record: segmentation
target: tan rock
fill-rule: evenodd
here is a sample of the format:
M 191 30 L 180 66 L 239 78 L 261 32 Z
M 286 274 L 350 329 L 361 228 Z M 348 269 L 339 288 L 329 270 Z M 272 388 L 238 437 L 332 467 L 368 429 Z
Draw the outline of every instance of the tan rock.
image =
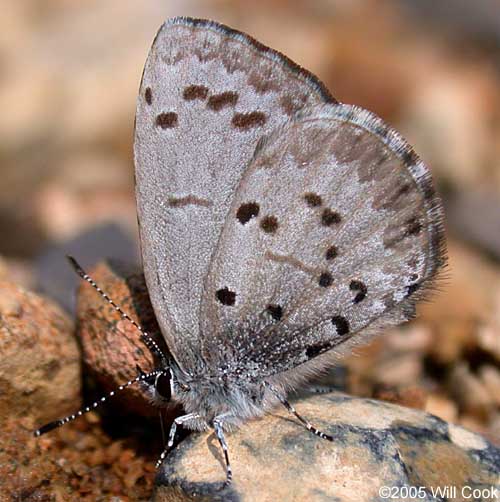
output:
M 80 402 L 80 356 L 76 340 L 73 335 L 73 325 L 65 314 L 52 302 L 42 297 L 24 290 L 9 281 L 0 281 L 0 424 L 5 422 L 7 418 L 30 416 L 36 422 L 40 424 L 66 414 L 78 407 Z
M 493 404 L 488 391 L 483 382 L 477 376 L 473 374 L 465 363 L 460 363 L 451 372 L 448 384 L 451 392 L 457 401 L 460 407 L 467 413 L 483 421 L 487 418 L 491 409 Z
M 374 374 L 378 382 L 389 385 L 409 386 L 420 379 L 423 373 L 423 361 L 418 355 L 413 353 L 399 354 L 389 354 L 379 362 L 374 370 Z
M 490 420 L 489 427 L 489 431 L 488 429 L 487 435 L 490 439 L 495 445 L 500 446 L 500 411 L 496 411 L 492 416 Z
M 478 337 L 478 344 L 480 348 L 487 352 L 491 354 L 500 362 L 500 326 L 495 326 L 489 325 L 487 326 L 482 326 L 478 329 L 477 333 Z
M 334 437 L 334 442 L 329 442 L 311 434 L 284 410 L 279 409 L 261 419 L 249 422 L 227 437 L 234 477 L 234 483 L 222 491 L 217 491 L 225 477 L 222 455 L 213 432 L 191 434 L 167 457 L 156 480 L 157 487 L 153 500 L 159 502 L 206 500 L 273 501 L 335 500 L 341 502 L 360 502 L 378 500 L 381 486 L 423 486 L 452 485 L 460 487 L 473 481 L 490 485 L 498 482 L 499 457 L 500 451 L 480 436 L 456 426 L 450 425 L 426 413 L 381 402 L 332 393 L 306 398 L 296 403 L 296 408 L 302 415 Z M 426 494 L 424 500 L 431 501 L 430 495 Z
M 425 353 L 433 343 L 433 333 L 429 326 L 417 321 L 393 329 L 383 336 L 387 349 L 391 351 L 406 352 L 412 352 Z
M 480 368 L 479 373 L 481 379 L 487 391 L 489 392 L 490 398 L 496 405 L 500 407 L 500 372 L 495 366 L 489 365 L 485 365 Z
M 155 366 L 152 354 L 141 340 L 141 334 L 136 327 L 126 320 L 87 283 L 82 281 L 78 296 L 77 313 L 77 332 L 82 344 L 84 364 L 107 392 L 137 376 L 137 365 L 145 372 L 153 370 Z M 129 315 L 151 335 L 166 353 L 165 343 L 157 325 L 149 299 L 143 275 L 132 267 L 115 265 L 103 262 L 88 272 L 102 289 Z M 157 415 L 158 411 L 150 404 L 148 395 L 141 386 L 134 385 L 116 395 L 114 401 L 128 410 L 147 416 Z
M 381 385 L 383 386 L 376 386 L 374 390 L 373 397 L 381 400 L 415 409 L 425 409 L 426 405 L 427 397 L 425 390 L 419 387 L 414 386 L 400 388 L 387 386 Z
M 434 335 L 434 340 L 429 352 L 431 357 L 440 365 L 449 365 L 460 359 L 467 347 L 473 345 L 474 333 L 476 326 L 474 321 L 470 319 L 450 319 L 445 322 L 441 322 L 436 328 Z
M 431 393 L 427 398 L 425 409 L 428 413 L 435 415 L 444 420 L 451 422 L 456 422 L 458 415 L 458 410 L 456 404 L 451 400 L 445 396 L 440 394 L 435 393 Z
M 421 315 L 420 320 L 431 321 L 439 326 L 445 326 L 451 321 L 455 323 L 460 319 L 469 323 L 471 319 L 487 319 L 500 303 L 495 304 L 495 297 L 493 293 L 500 283 L 500 271 L 475 250 L 449 238 L 447 241 L 449 265 L 443 273 L 442 280 L 437 283 L 438 291 L 431 296 L 432 301 L 421 303 L 418 310 Z

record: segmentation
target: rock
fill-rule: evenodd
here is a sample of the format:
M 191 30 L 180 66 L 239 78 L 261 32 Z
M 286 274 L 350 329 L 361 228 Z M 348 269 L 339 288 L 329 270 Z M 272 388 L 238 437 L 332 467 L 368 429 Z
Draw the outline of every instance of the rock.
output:
M 471 320 L 486 319 L 490 317 L 492 312 L 499 309 L 496 305 L 500 305 L 500 294 L 497 302 L 495 296 L 497 286 L 500 282 L 500 270 L 485 258 L 481 254 L 451 238 L 447 239 L 449 265 L 435 285 L 439 292 L 432 293 L 430 302 L 421 302 L 418 309 L 420 313 L 420 320 L 434 324 L 440 327 L 447 325 L 451 321 L 456 323 L 459 319 L 469 324 Z M 469 335 L 465 336 L 461 333 L 456 341 L 464 348 L 470 343 Z M 442 340 L 438 342 L 434 339 L 433 345 L 441 344 Z M 444 331 L 443 336 L 449 335 Z
M 0 256 L 0 280 L 10 282 L 16 284 L 24 289 L 33 290 L 36 285 L 36 281 L 34 275 L 32 262 L 26 259 L 10 257 Z
M 160 425 L 142 418 L 139 431 L 134 435 L 129 433 L 135 423 L 118 414 L 120 423 L 114 423 L 114 429 L 123 432 L 128 425 L 127 439 L 112 438 L 106 433 L 99 414 L 92 412 L 40 437 L 34 437 L 34 429 L 52 420 L 64 417 L 80 408 L 81 367 L 79 350 L 72 322 L 54 303 L 38 295 L 26 291 L 10 282 L 0 279 L 0 501 L 67 501 L 92 502 L 98 500 L 146 500 L 152 490 L 155 460 L 161 451 Z
M 420 409 L 425 409 L 426 405 L 427 397 L 425 390 L 419 387 L 414 386 L 404 387 L 396 387 L 380 384 L 374 387 L 373 398 L 411 408 Z
M 429 351 L 429 355 L 433 362 L 441 366 L 450 365 L 461 359 L 462 355 L 466 350 L 474 345 L 474 331 L 476 327 L 476 322 L 472 319 L 447 319 L 446 322 L 442 322 L 434 329 L 434 342 Z
M 384 335 L 386 350 L 399 352 L 426 353 L 433 344 L 433 332 L 429 326 L 419 321 L 413 321 L 413 322 L 391 329 L 388 333 Z
M 77 311 L 77 332 L 82 344 L 84 362 L 89 371 L 94 375 L 105 391 L 111 391 L 123 383 L 137 376 L 137 365 L 145 372 L 153 370 L 155 366 L 152 354 L 141 340 L 140 333 L 130 322 L 121 318 L 120 314 L 87 283 L 82 281 L 78 294 Z M 163 351 L 168 352 L 165 343 L 157 325 L 147 292 L 143 274 L 133 267 L 115 262 L 102 262 L 88 272 L 97 283 L 117 304 L 152 336 Z M 130 411 L 146 416 L 157 416 L 159 411 L 150 404 L 148 395 L 141 386 L 134 385 L 115 395 L 114 401 Z
M 374 374 L 377 381 L 383 384 L 391 386 L 401 385 L 408 386 L 421 379 L 423 372 L 423 361 L 417 354 L 409 353 L 394 354 L 388 353 L 381 358 L 374 370 Z
M 496 360 L 496 361 L 500 361 L 500 326 L 487 325 L 480 327 L 477 333 L 478 337 L 478 346 L 483 350 L 491 354 Z
M 33 421 L 32 417 L 12 418 L 2 425 L 2 433 L 0 439 L 0 501 L 47 502 L 144 501 L 148 500 L 153 488 L 155 458 L 159 453 L 145 457 L 141 451 L 154 449 L 152 444 L 143 437 L 129 437 L 125 440 L 113 440 L 104 431 L 97 414 L 91 412 L 79 419 L 38 438 L 33 436 Z
M 500 362 L 500 289 L 498 281 L 495 289 L 492 293 L 493 303 L 493 308 L 485 324 L 481 325 L 477 332 L 477 342 L 480 348 L 488 353 L 498 362 Z
M 489 392 L 491 401 L 496 404 L 496 406 L 500 408 L 500 371 L 495 366 L 491 365 L 485 365 L 480 368 L 479 373 L 481 379 L 487 391 Z
M 205 500 L 272 501 L 334 500 L 340 502 L 358 502 L 378 500 L 380 487 L 427 487 L 427 493 L 418 500 L 435 501 L 430 492 L 430 486 L 472 486 L 491 487 L 499 483 L 500 450 L 478 435 L 423 412 L 369 399 L 356 398 L 337 393 L 309 396 L 295 404 L 300 414 L 335 438 L 332 443 L 311 434 L 283 408 L 277 409 L 263 418 L 249 422 L 227 437 L 234 478 L 233 484 L 222 491 L 217 491 L 225 477 L 223 457 L 213 432 L 191 434 L 168 455 L 157 475 L 154 502 Z M 410 500 L 403 495 L 393 499 Z
M 450 374 L 448 383 L 450 391 L 455 398 L 462 410 L 481 421 L 486 421 L 494 405 L 489 393 L 485 385 L 469 368 L 465 363 L 459 363 Z
M 500 446 L 500 411 L 496 411 L 493 415 L 490 420 L 488 435 L 487 437 L 491 437 L 491 441 L 498 446 Z
M 73 325 L 61 309 L 49 300 L 27 291 L 8 281 L 0 281 L 0 424 L 17 417 L 31 417 L 34 423 L 41 424 L 77 409 L 80 403 L 80 356 L 77 344 L 73 334 Z
M 443 395 L 436 393 L 432 393 L 428 395 L 425 408 L 425 411 L 438 417 L 446 421 L 456 422 L 458 416 L 458 410 L 456 404 L 450 399 Z

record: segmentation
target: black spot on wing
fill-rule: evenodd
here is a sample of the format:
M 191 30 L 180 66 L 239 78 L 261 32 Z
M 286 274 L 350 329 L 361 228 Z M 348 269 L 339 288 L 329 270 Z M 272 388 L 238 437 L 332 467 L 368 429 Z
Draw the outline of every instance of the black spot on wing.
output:
M 222 93 L 210 96 L 207 103 L 207 107 L 212 110 L 218 112 L 224 108 L 236 105 L 238 98 L 238 94 L 232 91 L 228 91 Z
M 152 103 L 152 91 L 150 87 L 146 87 L 144 94 L 145 100 L 148 105 L 151 105 Z
M 187 101 L 200 100 L 205 100 L 207 96 L 209 91 L 207 87 L 202 85 L 190 85 L 184 89 L 183 94 L 183 99 Z
M 318 282 L 319 286 L 323 287 L 325 288 L 330 286 L 333 282 L 333 278 L 331 274 L 329 272 L 325 271 L 326 272 L 321 273 L 319 277 Z
M 303 197 L 306 203 L 309 207 L 317 207 L 321 206 L 322 202 L 322 201 L 321 197 L 317 194 L 310 192 L 306 193 L 305 193 Z
M 233 117 L 232 121 L 232 125 L 236 128 L 242 130 L 247 130 L 255 127 L 259 127 L 264 125 L 268 121 L 266 116 L 263 112 L 257 111 L 246 113 L 236 113 Z
M 156 117 L 156 125 L 163 129 L 175 128 L 178 124 L 178 115 L 174 112 L 163 112 Z
M 329 261 L 330 261 L 337 257 L 338 255 L 338 251 L 336 246 L 332 245 L 333 246 L 328 247 L 325 253 L 325 259 Z
M 333 317 L 332 317 L 331 321 L 333 325 L 336 329 L 337 333 L 339 336 L 343 336 L 349 333 L 350 329 L 348 320 L 345 317 L 341 316 L 335 316 Z
M 321 217 L 321 221 L 322 225 L 327 226 L 332 226 L 332 225 L 340 223 L 341 219 L 340 214 L 335 211 L 334 211 L 329 208 L 325 208 L 322 213 Z
M 233 306 L 235 303 L 236 297 L 236 293 L 232 291 L 231 291 L 226 287 L 220 289 L 216 291 L 216 297 L 221 304 L 228 306 Z
M 239 222 L 244 225 L 253 218 L 258 216 L 260 210 L 259 205 L 255 202 L 249 202 L 243 204 L 239 207 L 237 211 L 236 216 Z
M 267 233 L 273 234 L 277 231 L 278 227 L 278 221 L 276 217 L 271 215 L 272 216 L 267 216 L 262 219 L 260 223 L 260 226 L 263 231 Z

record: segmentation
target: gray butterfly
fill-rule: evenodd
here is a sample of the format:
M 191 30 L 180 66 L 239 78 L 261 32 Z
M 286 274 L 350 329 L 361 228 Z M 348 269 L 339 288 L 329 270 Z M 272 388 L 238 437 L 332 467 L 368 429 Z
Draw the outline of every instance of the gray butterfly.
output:
M 145 66 L 137 105 L 135 138 L 136 193 L 144 271 L 151 300 L 170 354 L 165 357 L 145 332 L 142 339 L 162 358 L 160 368 L 123 385 L 169 376 L 171 399 L 181 402 L 187 414 L 176 419 L 170 431 L 168 447 L 173 445 L 177 425 L 199 430 L 213 427 L 225 454 L 228 484 L 231 474 L 224 431 L 266 411 L 280 401 L 314 434 L 332 440 L 298 415 L 286 399 L 287 392 L 306 383 L 311 376 L 333 364 L 338 357 L 383 328 L 408 320 L 415 314 L 415 303 L 432 283 L 445 258 L 442 210 L 427 169 L 402 137 L 373 114 L 357 107 L 338 103 L 318 79 L 282 55 L 246 35 L 214 22 L 181 17 L 167 21 L 156 36 Z M 76 414 L 39 429 L 40 434 L 73 418 Z M 82 278 L 94 282 L 75 264 Z

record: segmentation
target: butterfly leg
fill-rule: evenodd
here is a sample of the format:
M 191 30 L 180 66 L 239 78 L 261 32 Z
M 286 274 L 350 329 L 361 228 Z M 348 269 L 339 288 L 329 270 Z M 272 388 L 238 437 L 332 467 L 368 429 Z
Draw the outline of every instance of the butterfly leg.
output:
M 161 454 L 156 464 L 156 468 L 159 468 L 168 452 L 172 448 L 174 443 L 177 430 L 177 427 L 183 424 L 188 421 L 193 420 L 200 419 L 199 415 L 191 413 L 176 418 L 172 424 L 169 432 L 169 436 L 167 444 L 165 448 Z
M 329 435 L 324 433 L 316 428 L 307 420 L 303 418 L 279 391 L 272 386 L 266 382 L 265 386 L 270 389 L 270 390 L 288 410 L 292 414 L 312 433 L 320 437 L 329 441 L 333 441 L 333 437 Z
M 230 484 L 232 480 L 232 471 L 229 458 L 228 449 L 223 430 L 223 424 L 224 418 L 228 414 L 220 415 L 214 419 L 213 424 L 216 436 L 223 451 L 225 459 L 226 467 L 226 481 L 224 482 L 223 489 Z

